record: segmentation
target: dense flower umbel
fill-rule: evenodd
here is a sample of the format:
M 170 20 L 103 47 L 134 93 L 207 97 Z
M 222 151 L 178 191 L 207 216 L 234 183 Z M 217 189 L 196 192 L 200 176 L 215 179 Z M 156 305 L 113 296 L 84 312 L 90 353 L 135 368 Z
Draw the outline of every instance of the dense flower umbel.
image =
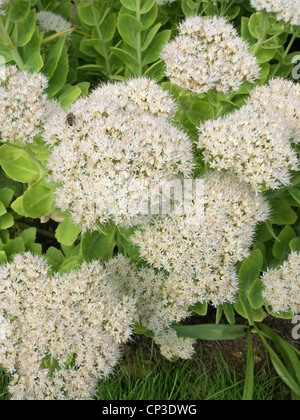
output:
M 145 78 L 140 78 L 132 79 L 126 82 L 113 84 L 110 83 L 102 85 L 93 92 L 90 96 L 95 100 L 103 98 L 114 101 L 122 110 L 136 114 L 141 114 L 146 113 L 172 120 L 177 112 L 177 105 L 172 96 L 154 81 L 143 77 Z
M 238 90 L 244 81 L 252 82 L 259 77 L 260 69 L 255 57 L 248 50 L 248 46 L 239 36 L 235 28 L 223 18 L 214 17 L 210 18 L 192 17 L 188 17 L 180 26 L 180 34 L 172 41 L 167 44 L 164 48 L 161 55 L 162 59 L 166 62 L 166 74 L 174 84 L 197 93 L 202 93 L 207 92 L 212 89 L 225 93 Z
M 234 175 L 215 172 L 204 175 L 204 197 L 197 197 L 195 203 L 195 209 L 204 204 L 204 214 L 195 217 L 192 213 L 180 214 L 172 213 L 166 217 L 155 221 L 141 230 L 135 232 L 131 239 L 133 243 L 139 246 L 141 256 L 149 263 L 158 269 L 163 269 L 171 274 L 165 282 L 168 288 L 167 293 L 167 308 L 171 311 L 170 301 L 182 311 L 188 311 L 189 306 L 204 301 L 211 302 L 215 305 L 233 301 L 238 287 L 235 264 L 249 255 L 249 248 L 252 244 L 255 228 L 258 223 L 267 219 L 269 214 L 269 208 L 263 197 L 254 193 L 248 186 Z
M 120 355 L 120 343 L 127 341 L 131 334 L 131 325 L 135 320 L 135 300 L 123 292 L 120 273 L 127 270 L 129 263 L 122 257 L 109 261 L 105 268 L 98 262 L 82 265 L 81 269 L 62 275 L 50 273 L 50 268 L 42 258 L 28 253 L 14 257 L 13 262 L 0 266 L 0 365 L 15 376 L 10 388 L 13 399 L 91 399 L 100 378 L 108 375 L 116 364 Z
M 139 115 L 121 110 L 118 104 L 105 98 L 100 98 L 93 93 L 90 97 L 79 100 L 71 106 L 70 111 L 75 115 L 75 122 L 72 127 L 65 123 L 67 113 L 56 114 L 45 126 L 44 140 L 53 145 L 48 165 L 51 180 L 61 185 L 56 192 L 56 204 L 62 211 L 69 210 L 74 221 L 84 229 L 97 230 L 99 225 L 111 221 L 127 226 L 134 225 L 148 217 L 148 204 L 151 187 L 162 186 L 179 174 L 190 176 L 193 166 L 192 145 L 187 135 L 162 118 L 146 114 Z M 158 206 L 160 195 L 152 196 L 151 206 Z
M 48 11 L 41 11 L 36 14 L 36 18 L 43 31 L 48 32 L 55 32 L 57 33 L 68 30 L 71 28 L 71 23 L 67 21 L 60 15 L 58 15 Z
M 269 85 L 258 87 L 252 92 L 248 101 L 242 108 L 230 114 L 215 120 L 205 122 L 199 129 L 200 136 L 198 147 L 203 150 L 205 161 L 209 163 L 212 168 L 219 170 L 232 170 L 243 180 L 250 183 L 255 191 L 259 191 L 264 186 L 273 189 L 278 188 L 281 184 L 288 185 L 290 181 L 290 171 L 297 170 L 299 166 L 297 154 L 291 146 L 291 141 L 299 142 L 299 87 L 290 82 L 279 80 L 272 80 Z
M 267 271 L 264 275 L 262 279 L 265 288 L 262 296 L 265 298 L 267 303 L 271 308 L 274 313 L 285 312 L 292 312 L 296 314 L 300 313 L 300 253 L 292 253 L 279 269 L 272 269 Z
M 272 12 L 276 14 L 278 20 L 282 21 L 289 22 L 293 25 L 300 26 L 300 0 L 250 0 L 252 6 L 260 11 L 264 10 L 271 13 Z
M 47 80 L 45 76 L 39 73 L 31 74 L 25 71 L 18 71 L 16 66 L 7 66 L 0 74 L 0 140 L 4 142 L 17 140 L 23 143 L 32 143 L 35 136 L 40 134 L 42 130 L 42 125 L 47 117 L 49 110 L 49 102 L 46 95 L 44 94 L 44 90 L 47 86 Z
M 190 359 L 194 353 L 194 345 L 196 342 L 196 340 L 189 338 L 178 337 L 176 333 L 172 328 L 170 330 L 155 337 L 155 342 L 159 345 L 162 355 L 169 360 L 174 360 L 174 358 Z
M 287 80 L 277 78 L 272 80 L 267 84 L 262 86 L 258 86 L 250 92 L 250 102 L 257 110 L 261 114 L 268 110 L 280 118 L 283 118 L 288 126 L 292 133 L 291 140 L 296 143 L 300 143 L 300 84 Z

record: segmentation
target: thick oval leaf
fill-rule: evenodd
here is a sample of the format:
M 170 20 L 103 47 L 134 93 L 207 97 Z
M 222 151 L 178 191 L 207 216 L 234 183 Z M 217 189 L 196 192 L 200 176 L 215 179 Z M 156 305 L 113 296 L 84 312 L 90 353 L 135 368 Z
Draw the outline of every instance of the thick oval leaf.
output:
M 52 190 L 42 185 L 35 185 L 23 194 L 22 206 L 25 213 L 28 217 L 36 218 L 40 218 L 50 212 L 51 208 L 52 208 L 54 195 Z
M 71 218 L 72 217 L 68 217 L 57 227 L 55 236 L 59 243 L 60 243 L 66 246 L 70 246 L 73 245 L 81 231 L 81 230 L 77 225 L 76 226 Z
M 239 325 L 235 326 L 231 325 L 215 325 L 205 324 L 203 325 L 198 325 L 182 326 L 173 325 L 172 328 L 176 331 L 179 336 L 209 341 L 233 340 L 245 337 L 247 336 L 248 327 L 243 325 Z
M 89 262 L 97 260 L 105 261 L 113 256 L 115 246 L 116 242 L 115 239 L 116 233 L 115 229 L 111 234 L 106 236 L 101 233 L 96 231 L 91 233 L 92 232 L 85 232 L 82 238 L 81 245 L 82 255 L 85 261 Z

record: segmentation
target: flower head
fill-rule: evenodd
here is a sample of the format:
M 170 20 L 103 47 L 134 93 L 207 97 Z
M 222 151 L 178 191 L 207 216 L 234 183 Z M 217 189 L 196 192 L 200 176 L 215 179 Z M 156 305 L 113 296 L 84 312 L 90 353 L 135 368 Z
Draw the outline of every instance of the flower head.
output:
M 23 143 L 32 143 L 35 136 L 42 132 L 42 125 L 47 117 L 47 113 L 48 101 L 44 91 L 48 83 L 46 77 L 40 73 L 31 74 L 25 71 L 18 71 L 15 66 L 7 66 L 4 71 L 0 73 L 0 106 L 1 110 L 0 117 L 0 139 L 2 142 L 15 141 L 17 140 Z
M 110 373 L 118 361 L 120 354 L 120 343 L 126 342 L 132 332 L 131 325 L 135 320 L 135 301 L 122 288 L 123 281 L 120 272 L 128 270 L 129 263 L 122 257 L 109 261 L 104 268 L 99 262 L 84 263 L 80 269 L 66 274 L 51 274 L 49 265 L 40 257 L 27 253 L 22 255 L 16 255 L 13 262 L 0 266 L 0 364 L 14 375 L 15 379 L 12 383 L 10 389 L 13 399 L 88 399 L 92 397 L 99 380 Z
M 194 353 L 194 347 L 196 340 L 189 338 L 178 337 L 176 333 L 172 328 L 166 332 L 156 336 L 154 341 L 159 345 L 162 355 L 167 359 L 172 361 L 173 359 L 178 357 L 186 360 L 191 358 Z
M 275 13 L 278 21 L 290 22 L 293 25 L 300 26 L 300 0 L 250 0 L 251 5 L 255 8 L 260 11 L 264 10 L 270 13 Z
M 70 29 L 72 25 L 71 24 L 71 23 L 67 21 L 60 15 L 53 13 L 49 11 L 41 11 L 36 14 L 36 18 L 43 31 L 48 32 L 55 32 L 57 33 L 65 31 Z
M 292 312 L 296 314 L 300 313 L 300 253 L 291 253 L 287 261 L 286 260 L 280 268 L 268 270 L 264 275 L 262 279 L 265 288 L 262 296 L 265 298 L 267 303 L 271 308 L 274 313 L 285 312 Z
M 93 94 L 89 97 L 77 100 L 68 111 L 74 113 L 75 123 L 71 127 L 66 122 L 67 112 L 52 117 L 45 126 L 44 140 L 53 145 L 48 165 L 51 180 L 60 185 L 56 193 L 56 204 L 62 211 L 69 210 L 74 221 L 84 229 L 97 230 L 100 224 L 104 224 L 110 221 L 127 226 L 138 224 L 138 222 L 149 218 L 148 209 L 149 194 L 152 186 L 163 186 L 179 174 L 190 175 L 193 167 L 192 145 L 186 134 L 173 126 L 165 119 L 145 113 L 140 114 L 123 111 L 114 101 Z M 160 194 L 152 200 L 153 207 L 159 203 Z
M 267 220 L 269 213 L 269 207 L 263 197 L 254 193 L 248 186 L 234 175 L 212 172 L 203 176 L 204 186 L 203 196 L 195 198 L 195 208 L 203 207 L 204 213 L 199 215 L 187 212 L 180 215 L 173 211 L 169 216 L 155 220 L 152 224 L 144 226 L 142 230 L 137 230 L 131 238 L 132 242 L 139 247 L 141 256 L 155 268 L 169 272 L 169 277 L 164 281 L 167 292 L 168 309 L 171 310 L 170 300 L 177 306 L 188 312 L 189 306 L 194 305 L 198 302 L 210 302 L 217 305 L 227 302 L 233 302 L 238 286 L 235 264 L 248 256 L 257 223 Z
M 297 170 L 299 166 L 297 154 L 291 146 L 291 141 L 299 142 L 299 88 L 291 82 L 274 79 L 269 85 L 255 88 L 251 93 L 248 102 L 241 108 L 230 114 L 212 121 L 205 122 L 199 129 L 200 133 L 198 147 L 203 150 L 205 161 L 209 163 L 212 168 L 219 170 L 230 170 L 235 172 L 240 178 L 249 183 L 255 191 L 260 191 L 263 186 L 273 189 L 279 188 L 281 184 L 286 185 L 290 183 L 290 171 Z
M 166 63 L 166 74 L 174 84 L 199 94 L 207 92 L 212 89 L 216 89 L 219 92 L 228 93 L 233 90 L 238 90 L 244 81 L 252 82 L 259 77 L 260 69 L 255 57 L 248 50 L 248 46 L 239 36 L 235 28 L 223 18 L 214 17 L 210 18 L 194 17 L 190 17 L 181 23 L 180 28 L 180 34 L 172 41 L 166 44 L 162 52 L 161 57 Z
M 9 0 L 0 0 L 0 15 L 6 14 L 5 13 L 5 9 L 7 5 L 9 2 Z
M 91 98 L 95 100 L 107 99 L 113 101 L 122 109 L 128 112 L 140 115 L 145 114 L 150 114 L 172 120 L 177 112 L 177 105 L 172 96 L 153 80 L 144 77 L 140 78 L 132 79 L 123 83 L 119 82 L 115 84 L 108 83 L 102 85 L 91 94 Z

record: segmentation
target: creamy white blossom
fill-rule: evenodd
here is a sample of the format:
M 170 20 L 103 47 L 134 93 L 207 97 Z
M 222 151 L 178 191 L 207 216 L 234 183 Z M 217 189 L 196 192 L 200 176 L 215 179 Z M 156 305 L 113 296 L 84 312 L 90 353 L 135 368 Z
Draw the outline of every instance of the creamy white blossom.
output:
M 60 185 L 56 192 L 56 204 L 61 211 L 69 210 L 74 221 L 84 229 L 97 230 L 100 225 L 112 221 L 120 225 L 130 226 L 149 218 L 148 210 L 149 196 L 152 187 L 165 185 L 177 175 L 190 176 L 193 168 L 192 144 L 187 135 L 163 118 L 145 113 L 139 114 L 123 110 L 113 101 L 92 94 L 90 97 L 79 99 L 71 106 L 70 110 L 54 116 L 45 125 L 44 140 L 53 146 L 48 165 L 50 172 L 49 179 Z M 70 126 L 65 122 L 69 111 L 75 116 L 74 124 Z M 159 192 L 156 197 L 152 197 L 151 205 L 157 206 L 162 196 Z
M 24 143 L 32 143 L 35 136 L 41 134 L 43 128 L 42 126 L 49 115 L 49 105 L 54 101 L 48 101 L 44 91 L 47 86 L 48 82 L 46 77 L 40 73 L 31 74 L 25 71 L 18 71 L 16 66 L 7 66 L 4 71 L 0 72 L 0 141 L 7 142 L 18 141 Z
M 275 13 L 278 21 L 290 22 L 293 26 L 294 25 L 300 26 L 300 0 L 250 0 L 251 5 L 259 11 L 265 10 L 270 13 Z
M 233 302 L 238 288 L 238 282 L 235 264 L 248 256 L 257 223 L 267 220 L 269 213 L 269 206 L 262 196 L 253 192 L 247 184 L 239 180 L 235 175 L 212 172 L 204 175 L 204 197 L 195 198 L 195 209 L 204 205 L 204 214 L 183 213 L 171 212 L 169 216 L 154 220 L 152 224 L 146 225 L 141 230 L 137 230 L 131 238 L 132 242 L 139 247 L 141 256 L 156 269 L 162 269 L 169 273 L 169 277 L 165 281 L 166 293 L 161 293 L 167 303 L 167 307 L 170 311 L 174 305 L 188 312 L 189 306 L 204 301 L 217 305 L 227 302 Z M 162 290 L 161 284 L 156 287 Z M 172 304 L 167 300 L 171 298 Z
M 162 355 L 166 358 L 171 361 L 177 358 L 186 359 L 186 360 L 191 358 L 195 352 L 194 347 L 196 340 L 189 338 L 178 337 L 175 330 L 171 329 L 166 332 L 156 336 L 155 339 L 156 344 L 159 345 Z
M 189 17 L 180 24 L 180 33 L 174 40 L 166 44 L 162 52 L 161 57 L 166 63 L 166 74 L 172 83 L 184 89 L 187 89 L 199 94 L 215 89 L 219 92 L 227 93 L 238 90 L 244 81 L 252 82 L 259 77 L 260 69 L 255 57 L 249 52 L 247 43 L 240 38 L 235 28 L 223 18 L 215 17 Z
M 267 303 L 271 308 L 274 313 L 285 312 L 292 312 L 296 314 L 300 313 L 300 254 L 295 252 L 290 254 L 288 260 L 284 262 L 280 268 L 276 269 L 270 269 L 263 275 L 262 280 L 264 287 L 263 296 Z
M 266 84 L 262 86 L 258 86 L 250 92 L 250 102 L 257 112 L 262 114 L 263 116 L 265 111 L 269 111 L 278 117 L 283 119 L 292 133 L 291 140 L 296 143 L 300 143 L 300 84 L 280 78 L 276 78 L 271 80 Z
M 49 266 L 43 258 L 26 253 L 22 255 L 16 255 L 13 262 L 0 266 L 0 365 L 15 377 L 9 388 L 13 399 L 23 400 L 88 399 L 92 397 L 100 379 L 111 373 L 120 356 L 120 344 L 126 342 L 132 333 L 131 325 L 136 319 L 135 301 L 131 296 L 126 294 L 123 289 L 122 271 L 128 270 L 129 263 L 122 256 L 108 262 L 105 267 L 99 262 L 83 263 L 81 268 L 66 274 L 52 274 Z
M 36 14 L 36 18 L 43 31 L 48 32 L 55 32 L 57 33 L 65 31 L 71 29 L 72 26 L 71 23 L 64 19 L 62 16 L 49 11 L 41 11 Z
M 281 184 L 288 185 L 291 177 L 290 172 L 299 168 L 297 152 L 292 148 L 291 141 L 299 142 L 299 86 L 291 82 L 274 79 L 269 85 L 255 88 L 251 93 L 248 102 L 237 111 L 214 120 L 210 120 L 201 125 L 199 129 L 199 140 L 198 147 L 203 150 L 204 159 L 213 168 L 219 170 L 232 170 L 242 179 L 250 184 L 255 191 L 259 191 L 263 187 L 274 189 L 278 188 Z
M 91 97 L 95 100 L 107 99 L 115 102 L 123 110 L 137 114 L 150 114 L 168 119 L 173 119 L 178 109 L 177 105 L 172 96 L 158 84 L 153 80 L 144 77 L 140 78 L 131 79 L 125 82 L 119 82 L 114 84 L 110 83 L 104 84 L 92 92 Z

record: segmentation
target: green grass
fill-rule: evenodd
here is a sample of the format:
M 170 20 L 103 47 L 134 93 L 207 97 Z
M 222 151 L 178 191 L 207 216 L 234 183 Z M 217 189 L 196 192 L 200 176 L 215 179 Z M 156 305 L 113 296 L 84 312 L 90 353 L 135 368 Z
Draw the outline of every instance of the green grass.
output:
M 99 400 L 224 400 L 242 400 L 244 383 L 244 376 L 238 373 L 228 365 L 221 355 L 212 355 L 211 365 L 204 365 L 201 360 L 184 362 L 171 363 L 160 357 L 155 362 L 144 359 L 140 352 L 133 361 L 127 360 L 118 366 L 115 375 L 101 382 L 99 389 L 95 398 Z M 266 365 L 256 372 L 254 400 L 290 400 L 290 395 L 280 379 Z M 9 399 L 7 388 L 9 378 L 0 370 L 0 401 Z

